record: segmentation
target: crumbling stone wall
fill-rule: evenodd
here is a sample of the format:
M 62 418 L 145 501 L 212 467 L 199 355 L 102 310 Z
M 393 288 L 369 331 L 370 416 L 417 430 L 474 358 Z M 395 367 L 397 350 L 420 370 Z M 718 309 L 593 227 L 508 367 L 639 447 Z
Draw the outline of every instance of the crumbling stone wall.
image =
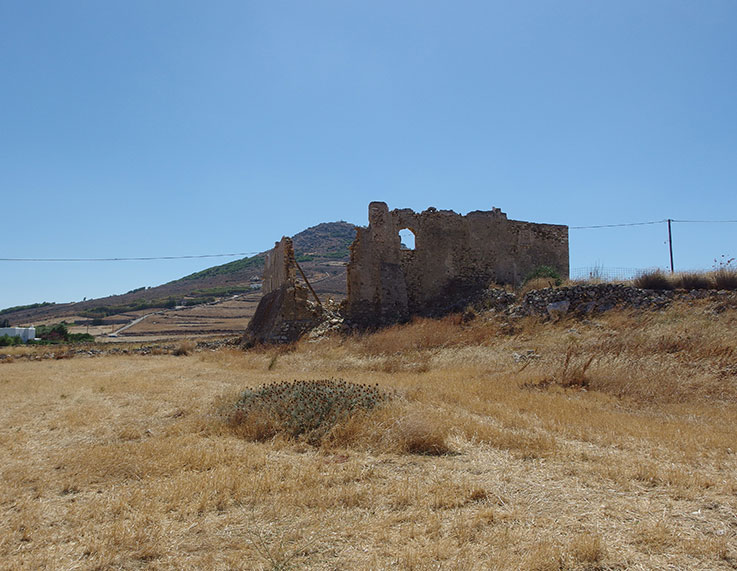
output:
M 264 265 L 263 280 L 262 290 L 264 295 L 268 294 L 279 289 L 285 285 L 291 285 L 296 283 L 296 266 L 292 239 L 284 236 L 281 241 L 275 243 L 275 247 L 266 254 Z
M 568 227 L 561 225 L 539 224 L 510 220 L 499 209 L 472 212 L 464 216 L 451 211 L 431 208 L 421 213 L 406 209 L 389 210 L 384 202 L 372 202 L 369 206 L 369 227 L 357 229 L 357 237 L 351 248 L 351 260 L 348 266 L 348 297 L 346 301 L 346 317 L 356 325 L 374 326 L 403 321 L 414 315 L 436 315 L 460 308 L 470 298 L 487 288 L 491 283 L 518 285 L 526 275 L 541 265 L 551 266 L 567 279 L 569 271 L 568 252 Z M 415 250 L 403 250 L 398 232 L 408 228 L 415 236 Z
M 284 343 L 296 341 L 302 334 L 318 325 L 322 318 L 320 307 L 308 299 L 309 291 L 296 282 L 296 262 L 291 238 L 284 237 L 266 255 L 263 280 L 263 296 L 243 336 L 242 343 L 248 347 L 258 343 Z

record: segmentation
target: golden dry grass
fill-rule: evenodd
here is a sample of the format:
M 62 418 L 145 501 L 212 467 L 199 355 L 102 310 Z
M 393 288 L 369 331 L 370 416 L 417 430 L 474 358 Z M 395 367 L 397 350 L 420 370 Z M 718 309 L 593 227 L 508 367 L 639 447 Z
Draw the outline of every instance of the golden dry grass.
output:
M 737 566 L 737 311 L 696 303 L 649 314 L 615 313 L 590 321 L 563 320 L 552 325 L 531 319 L 510 323 L 480 317 L 465 325 L 458 319 L 422 320 L 366 336 L 305 341 L 290 349 L 191 351 L 186 356 L 140 355 L 0 362 L 0 456 L 0 562 L 11 569 L 287 569 L 729 569 Z M 239 389 L 274 381 L 333 377 L 374 384 L 398 394 L 391 404 L 336 426 L 319 448 L 279 437 L 263 442 L 247 440 L 219 420 L 218 407 L 235 399 Z

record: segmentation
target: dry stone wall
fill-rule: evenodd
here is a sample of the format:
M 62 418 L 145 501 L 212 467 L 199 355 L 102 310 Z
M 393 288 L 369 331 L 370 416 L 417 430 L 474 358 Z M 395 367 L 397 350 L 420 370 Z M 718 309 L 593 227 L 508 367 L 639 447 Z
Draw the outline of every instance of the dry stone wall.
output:
M 579 285 L 530 291 L 522 299 L 519 305 L 512 307 L 510 312 L 514 315 L 522 316 L 527 315 L 556 315 L 560 313 L 581 315 L 604 312 L 616 308 L 651 309 L 660 309 L 671 303 L 675 292 L 647 290 L 621 284 L 602 283 L 590 285 Z
M 575 285 L 557 288 L 549 288 L 531 291 L 524 295 L 520 302 L 509 306 L 506 311 L 512 316 L 543 315 L 552 316 L 559 313 L 564 308 L 563 314 L 579 316 L 601 313 L 614 309 L 660 310 L 666 307 L 674 301 L 691 302 L 697 300 L 706 300 L 714 303 L 710 311 L 719 312 L 728 307 L 735 307 L 737 296 L 734 292 L 710 290 L 675 291 L 643 289 L 623 284 L 602 283 L 598 284 Z

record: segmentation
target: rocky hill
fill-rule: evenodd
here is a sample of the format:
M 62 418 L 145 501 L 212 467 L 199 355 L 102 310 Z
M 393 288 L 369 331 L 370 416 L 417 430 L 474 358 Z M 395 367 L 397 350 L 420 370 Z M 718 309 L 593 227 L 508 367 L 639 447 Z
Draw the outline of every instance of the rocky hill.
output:
M 37 304 L 21 308 L 11 308 L 0 311 L 0 319 L 19 325 L 76 317 L 92 319 L 104 319 L 112 316 L 184 305 L 191 306 L 210 302 L 237 294 L 253 292 L 259 287 L 266 251 L 256 255 L 206 269 L 156 287 L 139 288 L 123 294 L 66 304 Z M 303 231 L 293 237 L 297 259 L 318 294 L 340 299 L 346 294 L 345 266 L 349 259 L 349 247 L 355 237 L 355 226 L 343 221 L 318 224 Z

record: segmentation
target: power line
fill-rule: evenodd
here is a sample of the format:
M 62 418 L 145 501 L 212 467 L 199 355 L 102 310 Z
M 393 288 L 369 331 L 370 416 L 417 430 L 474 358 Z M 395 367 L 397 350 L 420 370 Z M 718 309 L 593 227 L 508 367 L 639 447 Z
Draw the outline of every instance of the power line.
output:
M 215 254 L 171 256 L 143 257 L 123 257 L 101 258 L 0 258 L 0 262 L 108 262 L 131 261 L 145 261 L 212 258 L 227 257 L 252 256 L 260 252 L 248 252 Z M 584 226 L 570 226 L 568 230 L 614 228 L 623 227 L 629 227 L 651 225 L 667 223 L 695 223 L 712 224 L 737 223 L 737 220 L 689 220 L 661 219 L 663 220 L 639 222 L 596 225 Z
M 570 227 L 570 229 L 584 229 L 607 228 L 633 226 L 651 225 L 665 223 L 667 224 L 668 236 L 668 241 L 670 268 L 671 273 L 674 273 L 673 237 L 672 226 L 673 223 L 690 223 L 713 224 L 737 223 L 737 220 L 677 220 L 668 218 L 664 220 L 635 223 L 627 223 L 604 225 L 588 226 Z
M 591 229 L 606 228 L 621 227 L 634 226 L 651 225 L 665 223 L 669 221 L 668 219 L 662 219 L 664 220 L 642 222 L 599 225 L 585 226 L 572 226 L 568 228 L 573 230 L 577 229 Z M 699 223 L 712 224 L 733 223 L 737 223 L 737 220 L 686 220 L 670 219 L 670 222 L 675 223 Z
M 619 227 L 634 226 L 651 225 L 665 223 L 666 219 L 661 220 L 643 222 L 627 223 L 609 224 L 603 225 L 581 226 L 572 226 L 568 229 L 589 229 L 608 228 Z
M 672 222 L 685 223 L 737 223 L 737 220 L 679 220 L 673 219 Z
M 155 257 L 127 257 L 105 258 L 0 258 L 0 261 L 11 262 L 106 262 L 129 261 L 143 261 L 166 260 L 212 258 L 221 257 L 252 256 L 260 252 L 246 252 L 244 253 L 210 254 L 204 255 L 163 256 Z

